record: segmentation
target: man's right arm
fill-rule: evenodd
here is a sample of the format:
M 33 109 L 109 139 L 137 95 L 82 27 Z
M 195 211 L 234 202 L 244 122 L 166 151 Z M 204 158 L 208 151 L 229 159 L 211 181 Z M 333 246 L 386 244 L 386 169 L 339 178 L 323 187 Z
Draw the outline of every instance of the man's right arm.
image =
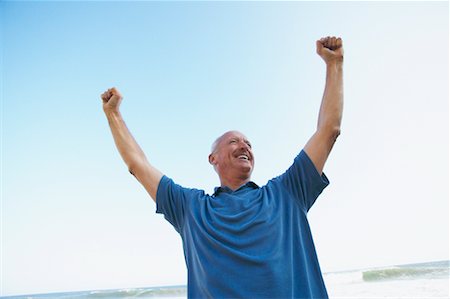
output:
M 116 146 L 122 158 L 128 167 L 130 173 L 134 175 L 138 181 L 142 184 L 155 202 L 156 202 L 156 195 L 158 186 L 163 174 L 149 163 L 144 153 L 131 134 L 126 125 L 120 113 L 119 107 L 122 100 L 122 96 L 116 88 L 111 88 L 104 92 L 101 96 L 103 103 L 103 109 L 107 118 Z

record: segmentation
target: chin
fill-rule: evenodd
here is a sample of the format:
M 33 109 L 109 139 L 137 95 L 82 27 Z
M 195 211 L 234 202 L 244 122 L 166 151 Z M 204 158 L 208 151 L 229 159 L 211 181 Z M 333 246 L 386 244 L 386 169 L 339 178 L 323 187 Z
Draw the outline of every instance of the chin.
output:
M 251 175 L 253 170 L 251 167 L 250 169 L 249 169 L 245 171 L 245 175 L 243 175 L 247 178 L 250 178 Z

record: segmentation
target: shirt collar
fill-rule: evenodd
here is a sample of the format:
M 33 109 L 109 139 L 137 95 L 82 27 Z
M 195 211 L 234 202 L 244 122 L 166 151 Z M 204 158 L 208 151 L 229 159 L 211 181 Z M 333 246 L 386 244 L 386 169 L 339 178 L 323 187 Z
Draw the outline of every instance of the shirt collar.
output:
M 234 191 L 228 187 L 227 186 L 221 187 L 215 187 L 214 191 L 213 196 L 217 196 L 219 193 L 223 192 L 230 193 L 238 191 L 246 187 L 248 187 L 254 189 L 258 189 L 259 187 L 257 184 L 252 181 L 250 181 L 240 187 Z

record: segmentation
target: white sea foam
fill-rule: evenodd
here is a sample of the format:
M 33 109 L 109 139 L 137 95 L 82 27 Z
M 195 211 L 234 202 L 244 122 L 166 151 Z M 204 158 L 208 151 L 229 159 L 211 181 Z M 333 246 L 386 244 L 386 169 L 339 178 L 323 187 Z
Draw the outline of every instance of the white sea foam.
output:
M 383 267 L 350 271 L 326 273 L 324 279 L 331 299 L 332 298 L 356 298 L 360 299 L 369 298 L 402 298 L 406 299 L 417 298 L 449 298 L 449 278 L 450 272 L 449 261 L 441 261 L 437 262 Z
M 449 289 L 450 268 L 449 261 L 393 266 L 337 272 L 324 273 L 324 278 L 330 298 L 337 299 L 355 298 L 360 299 L 390 298 L 417 299 L 450 298 Z M 106 298 L 110 299 L 141 298 L 175 299 L 186 298 L 186 286 L 172 286 L 170 287 L 132 288 L 127 288 L 112 290 L 98 290 L 79 292 L 74 292 L 17 296 L 0 298 L 28 299 L 81 298 Z

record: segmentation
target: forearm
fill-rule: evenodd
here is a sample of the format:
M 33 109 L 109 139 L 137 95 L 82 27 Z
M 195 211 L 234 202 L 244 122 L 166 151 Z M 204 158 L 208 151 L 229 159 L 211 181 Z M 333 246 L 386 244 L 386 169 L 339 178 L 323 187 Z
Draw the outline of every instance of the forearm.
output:
M 105 113 L 117 148 L 122 158 L 128 167 L 131 173 L 132 172 L 133 167 L 139 163 L 146 162 L 146 158 L 144 153 L 140 147 L 137 143 L 128 129 L 119 111 L 107 111 Z
M 326 83 L 319 114 L 317 130 L 319 131 L 330 132 L 334 134 L 339 134 L 343 110 L 343 61 L 334 61 L 327 64 L 326 75 Z

